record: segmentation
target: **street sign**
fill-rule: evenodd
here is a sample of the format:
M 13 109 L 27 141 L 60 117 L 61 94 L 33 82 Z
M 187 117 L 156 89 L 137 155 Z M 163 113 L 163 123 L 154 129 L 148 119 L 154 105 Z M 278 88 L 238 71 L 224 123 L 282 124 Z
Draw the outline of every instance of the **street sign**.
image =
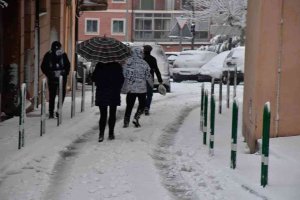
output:
M 186 18 L 180 17 L 176 17 L 177 22 L 180 28 L 181 30 L 187 22 L 188 20 Z

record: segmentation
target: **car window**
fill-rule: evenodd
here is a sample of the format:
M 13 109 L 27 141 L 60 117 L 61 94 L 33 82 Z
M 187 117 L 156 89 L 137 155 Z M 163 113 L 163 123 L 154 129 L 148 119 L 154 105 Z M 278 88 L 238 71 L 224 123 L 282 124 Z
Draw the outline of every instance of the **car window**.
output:
M 162 49 L 155 46 L 151 52 L 151 55 L 155 57 L 157 60 L 157 62 L 166 62 L 167 58 L 163 50 Z

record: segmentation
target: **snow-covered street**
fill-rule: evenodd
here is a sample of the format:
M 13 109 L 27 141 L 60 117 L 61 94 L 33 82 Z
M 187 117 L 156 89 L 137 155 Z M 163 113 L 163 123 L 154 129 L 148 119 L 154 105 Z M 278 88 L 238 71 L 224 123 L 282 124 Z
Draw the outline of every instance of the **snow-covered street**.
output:
M 239 103 L 239 128 L 237 162 L 237 169 L 230 169 L 231 113 L 231 109 L 227 109 L 225 99 L 226 87 L 223 88 L 223 113 L 220 115 L 216 106 L 215 150 L 213 156 L 208 155 L 208 146 L 202 144 L 202 134 L 199 129 L 200 121 L 200 101 L 201 83 L 190 81 L 179 83 L 172 83 L 172 92 L 165 96 L 155 93 L 150 115 L 141 117 L 141 128 L 135 128 L 132 124 L 127 128 L 122 128 L 126 97 L 122 94 L 122 105 L 118 107 L 115 133 L 116 139 L 112 141 L 107 140 L 108 135 L 106 130 L 105 140 L 101 143 L 97 143 L 99 112 L 98 107 L 91 107 L 90 90 L 86 95 L 86 112 L 79 113 L 80 97 L 77 98 L 76 118 L 70 119 L 70 96 L 66 99 L 63 112 L 63 122 L 61 126 L 56 127 L 56 120 L 47 120 L 45 136 L 39 137 L 39 110 L 28 114 L 26 119 L 25 147 L 17 151 L 18 117 L 0 123 L 0 200 L 27 200 L 31 199 L 64 200 L 79 200 L 83 199 L 96 200 L 108 199 L 115 200 L 195 200 L 199 199 L 212 200 L 249 200 L 262 199 L 279 200 L 283 199 L 292 200 L 299 198 L 300 172 L 300 163 L 296 160 L 299 156 L 300 137 L 278 138 L 271 140 L 269 183 L 264 189 L 260 184 L 260 154 L 247 154 L 246 144 L 241 135 L 241 121 L 243 90 L 243 85 L 239 85 L 237 91 L 237 99 Z M 205 83 L 205 87 L 210 92 L 210 83 Z M 214 90 L 218 98 L 218 85 Z M 287 156 L 284 152 L 291 152 Z M 216 105 L 219 105 L 217 97 Z

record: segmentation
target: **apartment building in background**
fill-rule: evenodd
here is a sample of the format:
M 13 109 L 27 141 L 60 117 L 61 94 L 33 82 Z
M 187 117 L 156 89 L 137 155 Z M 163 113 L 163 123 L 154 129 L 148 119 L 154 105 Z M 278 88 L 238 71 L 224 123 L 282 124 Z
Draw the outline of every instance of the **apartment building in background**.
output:
M 180 38 L 169 37 L 171 32 L 175 27 L 177 23 L 177 18 L 183 17 L 187 11 L 182 9 L 184 5 L 185 1 L 181 0 L 108 0 L 108 9 L 104 11 L 94 11 L 82 12 L 79 19 L 79 42 L 90 38 L 94 36 L 104 36 L 113 37 L 121 41 L 126 42 L 154 43 L 162 45 L 166 51 L 179 51 Z M 209 23 L 204 21 L 195 22 L 195 32 L 194 47 L 197 48 L 204 44 L 207 44 L 210 38 L 209 29 Z M 191 38 L 186 39 L 182 36 L 182 49 L 191 49 Z M 185 28 L 189 31 L 192 21 L 192 19 L 187 18 Z

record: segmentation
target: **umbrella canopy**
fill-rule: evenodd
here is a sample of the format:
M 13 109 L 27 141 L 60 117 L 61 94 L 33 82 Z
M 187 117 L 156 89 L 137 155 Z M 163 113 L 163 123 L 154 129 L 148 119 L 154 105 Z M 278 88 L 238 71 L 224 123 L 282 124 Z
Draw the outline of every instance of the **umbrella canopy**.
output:
M 103 37 L 94 37 L 84 41 L 77 45 L 77 53 L 89 61 L 94 62 L 100 62 L 104 63 L 115 62 L 121 62 L 125 60 L 129 55 L 130 57 L 130 50 L 128 46 L 117 40 L 113 38 L 110 38 L 105 36 Z

